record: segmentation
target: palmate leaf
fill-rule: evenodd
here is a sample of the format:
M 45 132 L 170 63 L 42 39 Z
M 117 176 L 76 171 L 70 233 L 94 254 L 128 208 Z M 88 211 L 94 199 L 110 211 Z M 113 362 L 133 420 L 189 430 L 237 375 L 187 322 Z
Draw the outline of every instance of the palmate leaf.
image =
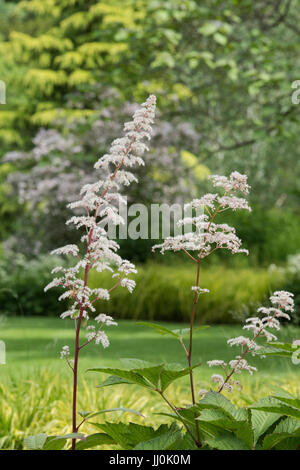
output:
M 110 436 L 113 441 L 120 445 L 123 449 L 128 450 L 132 449 L 136 446 L 141 442 L 148 441 L 157 437 L 164 434 L 168 433 L 170 430 L 169 426 L 164 424 L 160 426 L 156 431 L 151 427 L 141 425 L 133 423 L 126 424 L 122 423 L 111 423 L 107 422 L 105 423 L 91 423 L 106 434 Z
M 128 371 L 123 369 L 113 368 L 101 367 L 103 368 L 96 368 L 88 369 L 89 372 L 93 371 L 96 372 L 100 372 L 113 375 L 114 379 L 107 379 L 110 380 L 109 385 L 120 383 L 135 384 L 148 388 L 152 388 L 149 383 L 145 381 L 145 380 L 141 375 L 136 373 L 132 371 Z M 103 386 L 108 385 L 108 383 L 100 383 L 99 387 Z M 116 377 L 117 377 L 122 381 L 117 381 Z
M 176 380 L 189 374 L 190 372 L 190 368 L 182 368 L 182 366 L 169 364 L 171 365 L 166 365 L 162 371 L 160 377 L 160 389 L 161 391 L 165 391 L 170 384 Z M 195 369 L 201 365 L 201 363 L 198 363 L 191 367 L 191 369 Z
M 122 359 L 123 364 L 130 368 L 130 370 L 106 368 L 97 368 L 89 369 L 89 371 L 108 373 L 113 375 L 97 386 L 100 387 L 118 384 L 136 384 L 154 390 L 165 391 L 168 386 L 174 381 L 181 377 L 188 375 L 190 372 L 190 368 L 184 368 L 180 365 L 176 364 L 160 364 L 156 365 L 152 363 L 138 359 L 130 359 Z M 197 364 L 191 368 L 199 367 L 201 364 Z
M 190 333 L 190 328 L 176 329 L 172 330 L 162 325 L 156 324 L 157 323 L 143 322 L 138 322 L 137 324 L 139 325 L 148 327 L 153 329 L 158 333 L 162 335 L 169 335 L 174 337 L 178 339 L 179 339 Z M 198 331 L 203 330 L 209 328 L 209 325 L 204 325 L 202 326 L 194 327 L 193 330 L 194 333 Z

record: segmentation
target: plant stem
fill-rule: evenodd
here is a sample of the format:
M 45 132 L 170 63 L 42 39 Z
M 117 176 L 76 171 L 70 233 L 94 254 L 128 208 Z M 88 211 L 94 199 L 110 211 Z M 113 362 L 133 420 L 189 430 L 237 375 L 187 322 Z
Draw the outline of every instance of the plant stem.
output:
M 193 379 L 192 360 L 192 356 L 193 334 L 193 328 L 197 303 L 198 299 L 198 293 L 196 288 L 195 293 L 193 303 L 192 313 L 190 323 L 190 334 L 189 349 L 187 357 L 190 370 L 189 371 L 190 380 L 190 384 L 193 406 L 196 403 L 195 398 L 194 383 Z M 197 420 L 195 414 L 195 423 L 197 435 L 197 443 L 198 447 L 201 447 L 199 424 Z M 200 268 L 201 258 L 197 262 L 196 287 L 199 287 L 200 272 Z
M 199 297 L 197 289 L 199 288 L 200 273 L 200 269 L 202 256 L 202 248 L 200 251 L 197 261 L 197 267 L 196 282 L 195 287 L 196 287 L 194 296 L 192 312 L 190 323 L 190 332 L 189 349 L 187 357 L 190 370 L 189 374 L 190 376 L 190 384 L 192 399 L 192 403 L 195 404 L 195 396 L 193 376 L 192 365 L 192 356 L 193 334 L 193 328 L 195 317 L 196 307 Z M 218 213 L 220 209 L 221 205 L 219 204 L 214 213 L 210 217 L 210 218 L 207 230 L 209 232 L 211 226 L 214 219 Z M 195 418 L 195 424 L 197 433 L 197 437 L 199 446 L 201 446 L 199 426 L 198 422 Z M 226 190 L 225 195 L 228 194 Z M 194 260 L 196 258 L 192 257 Z M 205 234 L 204 237 L 205 240 Z
M 75 433 L 79 430 L 76 423 L 77 403 L 77 392 L 78 368 L 79 352 L 81 348 L 79 345 L 80 334 L 80 330 L 83 314 L 85 307 L 85 297 L 80 302 L 80 307 L 78 321 L 75 318 L 75 328 L 76 332 L 75 341 L 74 364 L 73 373 L 73 388 L 72 411 L 72 432 Z M 144 121 L 149 111 L 146 111 L 142 120 L 136 130 L 136 134 L 133 135 L 126 149 L 123 157 L 110 177 L 111 181 L 115 179 L 116 175 L 123 165 L 125 158 L 129 153 L 136 139 L 136 135 L 141 129 Z M 84 281 L 84 288 L 87 288 L 88 278 L 88 274 L 93 264 L 93 261 L 89 259 L 91 245 L 94 241 L 93 228 L 91 228 L 88 233 L 87 253 L 87 257 L 89 261 L 85 268 Z M 95 223 L 97 223 L 97 219 L 100 208 L 103 203 L 97 205 L 95 210 L 94 219 Z M 100 196 L 103 200 L 109 190 L 109 184 Z M 72 439 L 72 450 L 76 450 L 76 439 Z M 121 278 L 116 285 L 111 288 L 109 292 L 119 285 Z M 90 212 L 87 210 L 88 216 Z
M 79 343 L 80 333 L 80 329 L 83 315 L 84 307 L 84 298 L 82 301 L 77 324 L 75 322 L 76 328 L 75 345 L 74 362 L 73 375 L 73 392 L 72 415 L 72 432 L 75 433 L 77 432 L 76 418 L 77 410 L 77 389 L 78 369 L 79 349 L 80 351 Z M 84 285 L 86 288 L 88 278 L 89 266 L 88 264 L 85 269 Z M 72 450 L 76 450 L 76 439 L 72 439 Z M 90 244 L 91 234 L 89 238 L 89 242 Z
M 225 385 L 230 379 L 235 372 L 239 364 L 244 357 L 249 351 L 250 349 L 248 345 L 243 352 L 242 350 L 239 360 L 238 358 L 238 360 L 236 365 L 235 366 L 227 376 L 224 381 L 222 385 L 219 387 L 218 392 L 219 393 L 222 391 Z M 260 328 L 258 332 L 253 336 L 252 341 L 253 342 L 260 336 L 264 328 L 263 326 L 262 328 Z M 273 314 L 272 319 L 275 318 L 276 314 L 274 312 L 274 316 Z
M 158 392 L 164 400 L 172 410 L 178 417 L 185 427 L 187 431 L 190 435 L 197 446 L 197 447 L 201 447 L 201 445 L 195 437 L 187 425 L 184 420 L 180 415 L 177 410 L 175 406 L 173 406 L 171 402 L 167 399 L 163 392 L 159 390 L 157 390 Z

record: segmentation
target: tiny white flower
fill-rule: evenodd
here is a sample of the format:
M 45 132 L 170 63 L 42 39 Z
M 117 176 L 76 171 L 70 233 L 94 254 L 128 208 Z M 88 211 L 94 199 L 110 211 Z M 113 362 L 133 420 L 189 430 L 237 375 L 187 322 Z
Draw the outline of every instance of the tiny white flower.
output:
M 61 359 L 66 358 L 70 355 L 70 353 L 69 346 L 66 345 L 65 347 L 64 345 L 60 353 L 60 357 Z

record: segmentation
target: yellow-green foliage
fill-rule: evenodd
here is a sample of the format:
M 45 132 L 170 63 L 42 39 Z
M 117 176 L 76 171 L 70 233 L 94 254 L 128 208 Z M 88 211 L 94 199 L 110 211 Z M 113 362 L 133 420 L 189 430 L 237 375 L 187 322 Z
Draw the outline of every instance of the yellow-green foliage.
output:
M 108 304 L 109 312 L 115 314 L 121 318 L 134 318 L 139 319 L 175 321 L 189 321 L 192 302 L 192 294 L 191 287 L 194 283 L 195 273 L 192 265 L 177 265 L 171 266 L 163 265 L 150 264 L 139 267 L 138 274 L 135 278 L 139 287 L 130 295 L 126 289 L 119 288 L 112 293 L 110 302 Z M 255 307 L 266 300 L 272 290 L 279 287 L 282 283 L 282 275 L 277 271 L 271 272 L 261 269 L 228 269 L 219 266 L 203 269 L 200 280 L 200 286 L 210 290 L 210 294 L 205 294 L 201 296 L 197 318 L 198 323 L 232 323 L 236 321 L 236 314 Z M 102 287 L 111 285 L 110 275 L 90 272 L 90 287 Z M 98 309 L 103 309 L 103 305 L 99 304 Z
M 140 21 L 143 16 L 142 2 L 130 0 L 114 0 L 88 3 L 75 0 L 30 0 L 21 2 L 16 8 L 16 16 L 32 21 L 37 27 L 22 31 L 11 30 L 9 40 L 0 44 L 1 57 L 0 64 L 0 75 L 7 85 L 8 92 L 13 94 L 9 97 L 8 106 L 15 109 L 15 97 L 18 97 L 17 115 L 18 119 L 16 124 L 6 120 L 5 129 L 1 131 L 0 137 L 7 144 L 18 142 L 25 126 L 49 125 L 57 118 L 57 109 L 64 109 L 63 95 L 85 85 L 90 85 L 99 79 L 99 73 L 110 74 L 109 67 L 114 71 L 114 67 L 128 50 L 128 32 L 141 28 Z M 38 102 L 52 99 L 52 106 L 45 110 L 38 109 Z M 76 111 L 68 109 L 67 113 L 77 117 Z M 10 131 L 14 126 L 14 132 Z M 44 27 L 39 29 L 40 24 Z
M 63 376 L 45 368 L 23 378 L 12 377 L 4 382 L 0 383 L 0 449 L 22 449 L 25 436 L 44 432 L 50 435 L 62 435 L 70 432 L 71 376 Z M 132 422 L 157 427 L 164 422 L 170 422 L 169 418 L 157 415 L 157 413 L 169 411 L 159 397 L 152 393 L 135 386 L 117 386 L 97 389 L 96 385 L 106 377 L 100 375 L 89 379 L 81 379 L 79 386 L 79 410 L 97 410 L 115 407 L 124 407 L 137 410 L 143 414 L 145 418 L 127 413 L 116 413 L 102 414 L 93 420 L 98 423 L 106 421 L 115 422 L 120 421 L 125 423 Z M 275 383 L 275 378 L 267 383 L 261 378 L 260 380 L 246 381 L 241 392 L 237 391 L 229 397 L 235 404 L 241 406 L 246 406 L 257 399 L 272 393 L 272 387 Z M 180 406 L 190 402 L 190 392 L 188 383 L 184 384 L 173 384 L 169 387 L 167 395 L 170 401 Z M 299 394 L 299 388 L 296 374 L 291 376 L 276 380 L 276 385 L 280 385 L 295 395 Z M 97 432 L 95 427 L 90 424 L 85 424 L 80 430 L 86 434 Z

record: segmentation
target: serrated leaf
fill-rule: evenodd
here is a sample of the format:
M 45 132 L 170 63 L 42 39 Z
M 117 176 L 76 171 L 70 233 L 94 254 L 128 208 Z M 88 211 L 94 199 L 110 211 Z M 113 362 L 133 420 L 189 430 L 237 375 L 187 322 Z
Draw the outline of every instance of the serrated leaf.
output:
M 209 445 L 212 449 L 223 450 L 249 450 L 249 449 L 244 442 L 232 434 L 228 433 L 220 433 L 219 435 L 213 438 L 206 438 L 205 443 Z
M 253 404 L 248 408 L 255 409 L 264 411 L 269 412 L 282 414 L 288 416 L 294 417 L 300 420 L 300 410 L 297 408 L 287 404 L 282 401 L 282 399 L 278 399 L 273 397 L 266 397 Z
M 228 416 L 239 421 L 247 421 L 247 414 L 246 410 L 241 411 L 236 409 L 234 405 L 220 393 L 216 392 L 208 392 L 203 399 L 201 399 L 197 406 L 199 410 L 211 408 L 219 409 Z
M 169 365 L 164 368 L 161 372 L 160 377 L 160 390 L 165 391 L 170 384 L 176 380 L 189 374 L 190 372 L 190 368 L 181 368 L 180 370 L 178 365 L 176 371 L 175 366 Z M 193 366 L 192 369 L 199 367 L 201 365 L 200 363 Z
M 161 425 L 156 431 L 151 427 L 140 425 L 133 423 L 126 424 L 124 423 L 91 423 L 96 427 L 107 434 L 117 443 L 123 448 L 127 450 L 133 449 L 139 442 L 150 440 L 162 434 L 166 434 L 170 428 L 166 425 Z
M 146 382 L 142 376 L 132 371 L 128 371 L 123 369 L 109 368 L 105 368 L 101 367 L 103 368 L 98 368 L 88 369 L 89 372 L 93 371 L 96 372 L 100 372 L 108 374 L 112 374 L 113 376 L 117 376 L 125 380 L 125 382 L 119 382 L 122 383 L 135 384 L 148 388 L 153 388 L 148 384 L 150 383 Z
M 169 445 L 168 450 L 198 450 L 198 448 L 196 444 L 192 438 L 188 433 L 184 434 L 181 434 L 181 435 L 173 444 Z
M 274 430 L 274 433 L 283 433 L 281 432 L 291 433 L 300 432 L 300 424 L 299 420 L 289 417 L 279 422 L 281 423 L 279 423 L 276 427 Z
M 251 449 L 253 444 L 253 431 L 249 424 L 247 420 L 236 419 L 232 416 L 229 416 L 219 409 L 203 409 L 200 415 L 197 419 L 197 421 L 202 423 L 205 422 L 209 423 L 219 428 L 219 432 L 224 430 L 231 433 L 241 440 L 247 445 L 248 449 Z M 244 413 L 240 413 L 236 413 L 236 418 L 239 418 L 239 414 L 245 419 Z
M 251 420 L 252 426 L 254 433 L 254 445 L 256 444 L 259 439 L 275 422 L 279 420 L 282 415 L 277 413 L 273 413 L 267 412 L 260 410 L 251 410 Z
M 99 384 L 98 384 L 96 388 L 101 388 L 107 386 L 125 384 L 132 384 L 132 382 L 118 376 L 112 375 L 114 376 L 109 376 L 109 377 Z
M 180 430 L 177 430 L 177 431 L 164 434 L 156 437 L 147 441 L 140 442 L 137 446 L 134 447 L 134 450 L 167 450 L 180 438 L 181 434 Z
M 110 385 L 126 383 L 131 384 L 138 384 L 150 389 L 163 391 L 174 381 L 190 373 L 190 369 L 177 364 L 167 364 L 169 365 L 160 364 L 156 365 L 152 363 L 138 359 L 133 359 L 122 359 L 122 363 L 126 364 L 129 367 L 133 367 L 129 370 L 105 368 L 100 368 L 88 369 L 91 371 L 110 373 L 115 374 L 98 386 L 100 387 Z M 191 368 L 199 367 L 201 364 L 197 364 Z
M 294 433 L 280 432 L 282 433 L 273 433 L 265 437 L 263 443 L 263 449 L 265 450 L 269 450 L 279 446 L 282 442 L 287 440 L 294 439 L 297 444 L 295 446 L 295 450 L 299 444 L 299 438 L 300 434 Z

